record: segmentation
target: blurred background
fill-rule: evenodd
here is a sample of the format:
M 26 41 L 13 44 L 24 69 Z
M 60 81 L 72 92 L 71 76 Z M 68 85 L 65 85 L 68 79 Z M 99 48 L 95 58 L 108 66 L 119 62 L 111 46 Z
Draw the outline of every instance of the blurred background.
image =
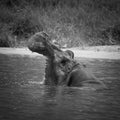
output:
M 43 30 L 49 34 L 52 40 L 62 46 L 69 47 L 77 47 L 105 45 L 119 45 L 120 43 L 120 1 L 118 0 L 0 0 L 0 47 L 25 47 L 27 44 L 27 40 L 35 33 Z

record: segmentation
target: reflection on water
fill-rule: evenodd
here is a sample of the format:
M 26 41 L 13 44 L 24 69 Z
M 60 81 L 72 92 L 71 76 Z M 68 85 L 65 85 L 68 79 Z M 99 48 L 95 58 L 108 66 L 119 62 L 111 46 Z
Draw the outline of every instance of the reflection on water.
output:
M 77 60 L 80 61 L 87 64 L 87 65 L 95 74 L 101 80 L 107 85 L 107 89 L 101 89 L 95 90 L 87 88 L 61 87 L 53 87 L 41 85 L 40 82 L 43 80 L 44 76 L 45 61 L 44 58 L 32 58 L 25 56 L 24 57 L 18 56 L 12 56 L 0 55 L 0 120 L 68 120 L 66 119 L 75 120 L 119 120 L 120 118 L 119 112 L 120 110 L 120 77 L 119 79 L 120 73 L 120 61 L 103 60 L 89 59 L 88 60 L 84 59 Z

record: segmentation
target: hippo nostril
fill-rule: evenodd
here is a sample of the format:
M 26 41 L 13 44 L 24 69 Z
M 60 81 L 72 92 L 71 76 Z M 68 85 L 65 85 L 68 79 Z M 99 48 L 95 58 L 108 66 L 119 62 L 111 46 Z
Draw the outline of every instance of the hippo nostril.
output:
M 69 67 L 68 66 L 67 71 L 70 71 L 72 69 Z

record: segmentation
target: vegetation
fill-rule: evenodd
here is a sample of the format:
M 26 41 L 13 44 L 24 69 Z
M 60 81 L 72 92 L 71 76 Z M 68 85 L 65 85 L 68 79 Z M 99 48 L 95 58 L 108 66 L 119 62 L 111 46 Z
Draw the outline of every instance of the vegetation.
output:
M 66 43 L 68 47 L 87 46 L 96 45 L 109 45 L 120 44 L 120 1 L 118 0 L 0 0 L 0 9 L 1 7 L 0 14 L 0 46 L 3 47 L 18 47 L 22 46 L 22 47 L 26 45 L 29 38 L 32 35 L 36 32 L 44 30 L 45 31 L 51 36 L 51 39 L 53 39 L 63 46 L 64 46 Z

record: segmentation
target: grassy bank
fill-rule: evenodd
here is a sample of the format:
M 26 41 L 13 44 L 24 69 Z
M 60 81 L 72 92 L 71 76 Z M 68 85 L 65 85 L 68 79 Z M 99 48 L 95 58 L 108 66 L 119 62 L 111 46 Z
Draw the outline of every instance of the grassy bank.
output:
M 39 31 L 45 30 L 43 31 L 45 31 L 50 35 L 51 39 L 55 39 L 58 43 L 62 45 L 62 46 L 66 44 L 68 48 L 69 47 L 89 46 L 102 45 L 116 45 L 120 44 L 120 4 L 119 0 L 20 0 L 1 0 L 0 3 L 0 9 L 1 7 L 0 14 L 0 46 L 3 47 L 21 47 L 26 46 L 28 40 L 30 36 Z

